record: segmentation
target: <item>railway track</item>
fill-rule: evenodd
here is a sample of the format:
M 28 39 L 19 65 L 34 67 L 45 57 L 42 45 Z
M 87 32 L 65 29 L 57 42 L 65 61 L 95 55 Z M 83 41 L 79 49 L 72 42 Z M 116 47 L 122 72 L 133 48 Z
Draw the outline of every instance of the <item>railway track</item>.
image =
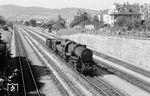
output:
M 52 76 L 55 81 L 59 87 L 62 92 L 63 92 L 63 96 L 80 96 L 84 95 L 79 91 L 81 90 L 79 90 L 73 86 L 73 85 L 61 71 L 62 70 L 59 70 L 56 66 L 53 61 L 50 60 L 48 56 L 47 56 L 40 52 L 42 51 L 36 47 L 38 46 L 36 45 L 32 42 L 31 41 L 27 36 L 26 38 L 30 43 L 32 47 L 35 51 L 35 52 L 38 56 L 40 60 L 44 62 L 50 69 L 52 72 Z M 69 93 L 68 90 L 71 90 Z M 25 34 L 22 35 L 26 36 Z
M 125 67 L 131 70 L 133 70 L 138 73 L 142 73 L 141 74 L 150 78 L 150 71 L 145 70 L 130 64 L 128 64 L 128 63 L 117 59 L 109 56 L 100 52 L 98 52 L 94 50 L 92 50 L 96 56 L 98 56 L 108 60 L 112 62 L 117 63 L 117 64 Z
M 126 73 L 119 69 L 112 67 L 108 65 L 106 64 L 108 63 L 106 63 L 102 61 L 103 62 L 100 61 L 102 63 L 99 63 L 99 67 L 100 66 L 104 68 L 108 68 L 106 69 L 118 76 L 128 81 L 129 82 L 130 82 L 135 85 L 138 86 L 143 89 L 147 91 L 148 92 L 150 92 L 150 84 L 149 83 L 142 80 L 138 78 L 137 77 L 130 74 Z M 99 60 L 94 60 L 98 62 L 99 62 Z
M 100 93 L 104 95 L 102 96 L 128 96 L 128 95 L 121 92 L 119 91 L 121 90 L 116 89 L 113 87 L 109 85 L 105 82 L 101 80 L 97 79 L 96 78 L 93 82 L 92 78 L 88 77 L 86 77 L 80 74 L 69 64 L 67 63 L 68 66 L 73 70 L 77 73 L 75 74 L 79 74 L 78 75 L 82 77 L 80 78 L 84 78 L 84 80 L 85 80 L 92 86 L 94 86 L 94 89 L 98 91 Z M 64 60 L 62 60 L 62 58 L 53 52 L 53 51 L 48 48 L 47 47 L 45 44 L 45 42 L 38 41 L 42 44 L 43 44 L 43 46 L 47 48 L 49 50 L 50 50 L 50 52 L 56 55 L 57 55 L 58 58 L 61 59 L 63 63 L 66 63 Z M 27 31 L 29 30 L 23 29 Z
M 121 90 L 116 88 L 117 87 L 112 86 L 107 82 L 100 78 L 96 77 L 92 78 L 90 77 L 86 77 L 87 79 L 93 82 L 95 82 L 95 83 L 98 87 L 102 88 L 102 90 L 106 92 L 108 95 L 109 96 L 129 96 L 129 95 Z
M 140 79 L 135 76 L 129 74 L 115 68 L 108 65 L 104 62 L 98 61 L 100 60 L 96 60 L 97 62 L 101 62 L 98 66 L 100 66 L 106 68 L 111 72 L 112 72 L 118 76 L 128 81 L 137 86 L 138 86 L 143 89 L 147 91 L 148 92 L 150 92 L 150 84 Z M 143 75 L 144 76 L 145 76 L 149 77 L 149 73 L 148 75 L 147 71 L 144 71 L 140 69 L 139 71 L 134 69 L 138 69 L 139 68 L 135 68 L 132 66 L 129 67 L 129 65 L 127 68 L 131 69 L 131 70 Z M 113 59 L 107 56 L 104 55 L 106 54 L 102 54 L 99 52 L 95 52 L 97 51 L 91 50 L 95 53 L 94 54 L 98 55 L 98 56 L 103 58 L 106 59 L 110 60 L 110 62 L 116 61 L 113 63 L 117 62 L 121 62 L 120 61 L 116 60 L 111 60 Z M 59 38 L 61 37 L 57 36 L 49 34 L 49 35 L 53 37 Z M 43 34 L 40 34 L 44 36 L 45 37 L 49 37 L 47 36 L 45 36 Z M 32 30 L 28 28 L 29 30 L 33 31 L 35 30 Z M 122 66 L 125 66 L 125 64 L 122 64 Z M 131 67 L 133 68 L 130 68 Z
M 30 65 L 30 63 L 26 57 L 27 55 L 24 48 L 21 40 L 19 36 L 17 28 L 13 29 L 15 30 L 14 35 L 15 33 L 16 40 L 16 44 L 17 50 L 16 50 L 18 53 L 18 60 L 20 68 L 22 81 L 23 85 L 22 83 L 23 92 L 21 96 L 25 96 L 32 95 L 30 94 L 31 90 L 34 90 L 35 91 L 34 95 L 38 96 L 42 96 L 41 95 L 39 91 L 38 87 L 36 83 L 36 81 L 31 68 Z

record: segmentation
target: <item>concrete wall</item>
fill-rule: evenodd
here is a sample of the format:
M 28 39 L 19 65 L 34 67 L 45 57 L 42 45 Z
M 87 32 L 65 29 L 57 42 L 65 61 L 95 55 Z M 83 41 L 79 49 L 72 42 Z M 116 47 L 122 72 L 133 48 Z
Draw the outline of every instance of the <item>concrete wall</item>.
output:
M 66 37 L 76 41 L 77 42 L 83 43 L 88 45 L 96 50 L 106 54 L 122 60 L 132 64 L 139 67 L 149 70 L 150 70 L 150 40 L 145 40 L 131 39 L 116 37 L 104 36 L 86 35 L 81 34 L 77 34 L 77 35 L 68 36 L 64 36 Z

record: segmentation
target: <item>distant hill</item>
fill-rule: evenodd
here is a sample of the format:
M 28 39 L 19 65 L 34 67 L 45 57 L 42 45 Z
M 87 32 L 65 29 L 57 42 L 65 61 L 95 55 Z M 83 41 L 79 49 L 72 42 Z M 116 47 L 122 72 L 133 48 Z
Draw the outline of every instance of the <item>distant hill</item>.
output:
M 58 15 L 59 13 L 62 17 L 67 18 L 73 18 L 73 17 L 76 13 L 77 10 L 81 8 L 67 8 L 57 9 L 53 9 L 38 7 L 24 7 L 13 5 L 1 5 L 0 8 L 0 15 L 1 15 L 5 17 L 14 16 L 16 17 L 20 15 L 40 15 L 47 16 L 49 15 L 53 17 L 59 16 Z M 86 11 L 92 13 L 98 13 L 100 12 L 95 10 L 83 9 Z

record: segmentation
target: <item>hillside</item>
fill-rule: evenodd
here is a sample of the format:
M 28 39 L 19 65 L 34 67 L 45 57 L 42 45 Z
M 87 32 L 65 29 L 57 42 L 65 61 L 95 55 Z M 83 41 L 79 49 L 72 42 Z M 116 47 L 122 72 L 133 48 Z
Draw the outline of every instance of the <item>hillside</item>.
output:
M 55 17 L 59 14 L 60 14 L 65 18 L 73 18 L 73 17 L 76 13 L 76 11 L 80 8 L 67 8 L 57 9 L 53 9 L 38 7 L 24 7 L 13 5 L 1 5 L 0 8 L 0 15 L 2 15 L 6 17 L 12 16 L 16 17 L 22 15 L 38 15 L 45 16 L 50 15 L 51 17 Z M 94 13 L 98 13 L 100 12 L 95 10 L 83 9 L 86 10 L 87 12 Z

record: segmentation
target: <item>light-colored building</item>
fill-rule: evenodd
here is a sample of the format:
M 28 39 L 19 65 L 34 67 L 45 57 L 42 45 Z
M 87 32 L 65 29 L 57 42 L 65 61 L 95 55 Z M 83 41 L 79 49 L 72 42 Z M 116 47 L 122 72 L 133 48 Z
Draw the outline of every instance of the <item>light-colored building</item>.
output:
M 85 29 L 92 30 L 94 29 L 94 25 L 85 25 Z
M 123 17 L 125 19 L 132 19 L 130 20 L 140 19 L 141 21 L 141 14 L 139 10 L 138 5 L 133 4 L 135 5 L 130 5 L 128 2 L 127 4 L 125 3 L 121 5 L 116 5 L 116 8 L 114 12 L 113 11 L 111 15 L 114 19 L 115 20 L 116 20 L 121 17 Z
M 111 9 L 109 9 L 101 11 L 101 14 L 99 18 L 100 18 L 100 22 L 101 21 L 105 24 L 113 25 L 114 20 L 110 14 L 111 13 Z
M 148 20 L 146 19 L 150 18 L 150 5 L 146 3 L 142 5 L 139 5 L 139 8 L 141 15 L 142 13 L 141 18 L 144 20 Z

